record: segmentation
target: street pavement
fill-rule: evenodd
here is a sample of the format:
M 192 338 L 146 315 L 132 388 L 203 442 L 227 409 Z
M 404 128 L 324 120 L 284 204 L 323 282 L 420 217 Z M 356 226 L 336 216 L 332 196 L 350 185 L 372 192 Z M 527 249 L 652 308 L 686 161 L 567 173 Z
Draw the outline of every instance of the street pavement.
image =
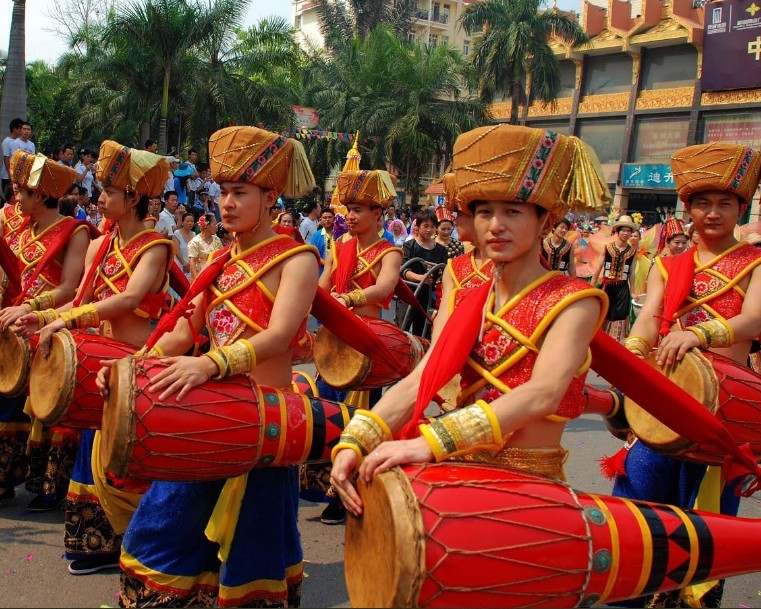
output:
M 117 606 L 119 576 L 117 571 L 105 572 L 84 576 L 72 576 L 66 571 L 67 563 L 63 555 L 63 508 L 44 514 L 29 513 L 24 508 L 32 496 L 21 489 L 14 501 L 0 508 L 0 607 L 90 607 Z M 318 521 L 324 505 L 302 502 L 300 512 L 300 527 L 306 563 L 302 607 L 349 607 L 343 568 L 344 525 L 327 526 Z M 571 453 L 566 469 L 570 484 L 579 490 L 605 494 L 610 492 L 611 483 L 600 475 L 596 459 L 620 449 L 621 443 L 610 436 L 599 417 L 584 416 L 568 424 L 564 442 Z M 723 607 L 761 607 L 761 574 L 752 574 L 731 579 L 727 582 Z M 740 516 L 761 519 L 761 494 L 742 500 Z

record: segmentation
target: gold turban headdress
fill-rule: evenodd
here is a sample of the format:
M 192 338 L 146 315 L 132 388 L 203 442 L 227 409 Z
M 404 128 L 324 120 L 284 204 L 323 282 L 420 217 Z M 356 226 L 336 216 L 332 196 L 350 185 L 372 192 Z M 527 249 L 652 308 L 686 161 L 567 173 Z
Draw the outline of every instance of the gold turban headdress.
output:
M 467 205 L 462 198 L 457 187 L 455 175 L 452 171 L 442 176 L 442 183 L 444 191 L 444 206 L 450 211 L 466 215 L 472 215 Z
M 259 128 L 248 126 L 232 126 L 217 131 L 209 138 L 209 161 L 212 174 L 216 182 L 243 182 L 255 185 L 266 190 L 273 190 L 290 198 L 297 198 L 308 194 L 315 186 L 315 180 L 301 142 Z
M 162 193 L 170 172 L 169 163 L 165 157 L 143 150 L 135 150 L 111 140 L 105 140 L 101 145 L 97 163 L 96 178 L 106 187 L 110 187 L 151 197 L 158 197 Z
M 509 125 L 498 125 L 478 128 L 460 135 L 455 142 L 453 163 L 456 185 L 465 204 L 480 200 L 507 201 L 533 203 L 550 211 L 556 216 L 562 217 L 568 209 L 594 209 L 609 204 L 611 197 L 596 155 L 593 150 L 578 138 L 565 136 L 549 130 Z
M 357 171 L 345 171 L 338 175 L 337 186 L 341 203 L 345 205 L 356 204 L 386 208 L 396 197 L 395 179 L 385 170 L 359 170 Z
M 67 194 L 78 175 L 75 170 L 52 160 L 41 154 L 34 154 L 18 149 L 14 153 L 10 160 L 10 179 L 19 187 L 38 191 L 46 196 L 58 199 Z
M 692 195 L 698 192 L 714 190 L 735 193 L 746 205 L 750 202 L 758 186 L 761 172 L 761 153 L 745 146 L 724 142 L 712 142 L 712 143 L 689 146 L 674 153 L 671 158 L 671 167 L 679 198 L 688 204 Z

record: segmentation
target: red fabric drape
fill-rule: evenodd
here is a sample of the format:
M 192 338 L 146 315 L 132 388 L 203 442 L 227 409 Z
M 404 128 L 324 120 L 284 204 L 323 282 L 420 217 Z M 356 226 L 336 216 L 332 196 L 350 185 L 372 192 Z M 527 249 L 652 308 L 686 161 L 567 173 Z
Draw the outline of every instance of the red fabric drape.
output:
M 346 293 L 350 286 L 350 280 L 355 271 L 357 263 L 357 247 L 358 241 L 357 237 L 354 237 L 345 242 L 335 242 L 337 257 L 337 265 L 334 276 L 335 291 L 339 294 Z
M 664 308 L 658 335 L 663 336 L 668 334 L 673 323 L 676 312 L 683 306 L 691 290 L 695 268 L 694 255 L 697 248 L 693 247 L 687 251 L 677 256 L 663 258 L 664 266 L 668 272 L 668 278 L 666 282 L 664 296 Z
M 8 285 L 6 289 L 6 303 L 9 297 L 15 298 L 21 291 L 21 284 L 19 264 L 18 258 L 13 252 L 10 247 L 4 239 L 0 238 L 0 265 L 8 279 Z

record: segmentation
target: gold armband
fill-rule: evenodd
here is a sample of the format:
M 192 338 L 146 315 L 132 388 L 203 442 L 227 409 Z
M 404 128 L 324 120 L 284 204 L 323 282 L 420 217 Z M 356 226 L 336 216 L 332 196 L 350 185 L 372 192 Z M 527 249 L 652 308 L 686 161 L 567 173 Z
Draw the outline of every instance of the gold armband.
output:
M 212 378 L 218 379 L 243 373 L 250 372 L 256 365 L 256 354 L 254 349 L 248 340 L 240 339 L 231 344 L 210 351 L 204 355 L 210 358 L 217 366 L 220 373 Z
M 152 358 L 165 357 L 165 354 L 162 349 L 158 346 L 154 345 L 151 349 L 146 352 L 145 347 L 142 348 L 135 353 L 135 357 Z
M 368 410 L 362 410 L 356 412 L 340 437 L 340 442 L 336 445 L 331 453 L 332 460 L 340 449 L 348 448 L 355 451 L 361 459 L 374 450 L 383 442 L 392 440 L 393 436 L 387 424 L 376 414 Z
M 47 309 L 43 311 L 34 311 L 38 318 L 38 323 L 40 329 L 56 320 L 62 316 L 54 309 Z
M 734 342 L 734 334 L 731 327 L 726 321 L 718 318 L 703 322 L 685 329 L 694 333 L 699 338 L 701 349 L 707 349 L 713 347 L 730 347 Z
M 94 304 L 89 304 L 82 306 L 73 308 L 66 312 L 62 313 L 60 317 L 66 324 L 67 329 L 81 329 L 98 327 L 100 324 L 99 316 Z
M 22 304 L 27 304 L 31 307 L 31 311 L 38 311 L 55 308 L 55 297 L 53 293 L 49 291 L 46 291 L 33 298 L 27 299 Z
M 634 335 L 629 335 L 624 342 L 624 346 L 631 352 L 639 356 L 646 357 L 651 351 L 652 347 L 647 340 L 640 336 Z
M 449 413 L 436 419 L 430 424 L 424 424 L 419 426 L 422 435 L 431 449 L 437 462 L 453 457 L 481 450 L 486 450 L 495 453 L 502 449 L 504 440 L 497 418 L 490 406 L 482 400 L 478 400 L 475 404 Z
M 364 291 L 359 288 L 343 294 L 342 293 L 341 297 L 346 303 L 348 308 L 361 307 L 367 304 L 367 298 Z

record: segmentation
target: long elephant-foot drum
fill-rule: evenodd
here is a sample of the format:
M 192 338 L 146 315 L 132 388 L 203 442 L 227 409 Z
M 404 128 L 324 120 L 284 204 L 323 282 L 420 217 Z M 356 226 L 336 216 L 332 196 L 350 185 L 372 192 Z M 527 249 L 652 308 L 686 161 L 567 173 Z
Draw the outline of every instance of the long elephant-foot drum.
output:
M 352 607 L 567 607 L 603 604 L 680 588 L 692 584 L 761 570 L 761 521 L 683 510 L 676 507 L 576 492 L 561 481 L 529 472 L 490 464 L 448 463 L 399 467 L 374 477 L 369 484 L 358 482 L 365 513 L 360 518 L 348 517 L 345 546 L 346 581 Z
M 708 352 L 691 349 L 680 362 L 667 369 L 657 366 L 654 354 L 649 355 L 646 360 L 710 410 L 738 444 L 749 443 L 751 450 L 761 460 L 761 375 L 723 356 Z M 722 465 L 725 456 L 719 449 L 714 449 L 710 446 L 699 446 L 675 432 L 627 398 L 625 402 L 626 415 L 632 430 L 644 444 L 660 453 L 703 464 Z
M 361 317 L 377 337 L 397 358 L 398 366 L 391 368 L 380 362 L 363 355 L 338 338 L 323 326 L 317 331 L 314 348 L 314 364 L 323 381 L 332 387 L 341 390 L 366 390 L 386 387 L 402 379 L 412 371 L 422 358 L 429 345 L 429 341 L 403 331 L 394 324 L 381 319 Z
M 16 334 L 9 329 L 0 332 L 0 395 L 15 397 L 22 394 L 27 390 L 32 359 L 37 340 L 36 335 L 31 341 Z
M 189 391 L 179 404 L 174 395 L 164 402 L 159 399 L 160 392 L 150 390 L 151 380 L 166 367 L 159 360 L 128 357 L 116 363 L 111 371 L 109 393 L 104 412 L 102 454 L 107 469 L 119 477 L 130 476 L 149 480 L 200 481 L 230 478 L 246 473 L 254 467 L 294 465 L 302 463 L 329 461 L 332 448 L 355 410 L 342 404 L 287 391 L 259 386 L 245 374 L 222 380 L 211 380 Z
M 33 414 L 45 425 L 58 425 L 82 429 L 100 429 L 103 415 L 104 400 L 96 385 L 96 379 L 102 360 L 119 359 L 136 351 L 134 347 L 99 335 L 81 331 L 61 330 L 52 335 L 49 355 L 45 358 L 39 349 L 33 359 L 30 375 L 29 390 Z

